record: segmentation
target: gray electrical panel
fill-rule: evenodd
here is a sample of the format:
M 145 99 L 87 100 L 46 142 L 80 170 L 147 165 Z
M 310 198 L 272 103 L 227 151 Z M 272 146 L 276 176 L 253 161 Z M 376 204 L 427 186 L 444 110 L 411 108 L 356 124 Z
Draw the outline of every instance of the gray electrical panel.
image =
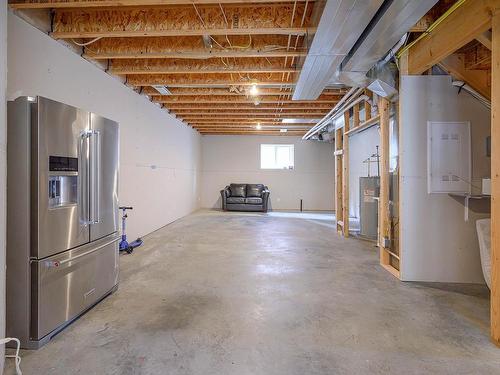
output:
M 378 199 L 380 191 L 380 177 L 360 177 L 360 235 L 364 237 L 376 240 L 377 239 L 378 225 Z

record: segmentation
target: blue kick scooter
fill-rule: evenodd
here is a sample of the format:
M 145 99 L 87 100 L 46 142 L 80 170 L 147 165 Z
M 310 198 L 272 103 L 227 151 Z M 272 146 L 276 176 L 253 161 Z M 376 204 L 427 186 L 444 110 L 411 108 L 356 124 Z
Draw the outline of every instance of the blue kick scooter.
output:
M 120 252 L 124 251 L 128 253 L 129 254 L 131 254 L 135 248 L 140 246 L 143 244 L 143 240 L 141 238 L 137 238 L 134 242 L 128 243 L 126 235 L 126 220 L 128 216 L 126 212 L 127 210 L 131 210 L 134 208 L 132 207 L 123 206 L 118 208 L 123 211 L 122 212 L 122 233 L 121 240 L 119 244 L 119 248 Z

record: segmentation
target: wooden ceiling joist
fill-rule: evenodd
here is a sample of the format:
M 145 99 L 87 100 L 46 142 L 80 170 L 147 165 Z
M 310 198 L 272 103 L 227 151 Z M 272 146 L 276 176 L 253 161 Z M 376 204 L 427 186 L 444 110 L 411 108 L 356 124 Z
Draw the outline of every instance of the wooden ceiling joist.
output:
M 252 131 L 253 130 L 237 131 L 232 130 L 230 131 L 221 131 L 218 130 L 214 131 L 201 131 L 200 133 L 203 135 L 234 135 L 232 136 L 239 135 L 258 135 L 281 136 L 303 136 L 307 131 L 281 133 L 282 132 L 271 130 L 273 131 L 256 131 L 258 130 Z
M 127 83 L 133 86 L 142 86 L 165 85 L 169 87 L 212 87 L 245 86 L 250 86 L 256 84 L 268 86 L 281 86 L 285 84 L 294 84 L 296 77 L 290 77 L 289 81 L 282 81 L 282 75 L 277 73 L 271 74 L 254 74 L 242 76 L 235 74 L 220 73 L 218 74 L 194 74 L 184 75 L 180 74 L 168 75 L 127 75 Z
M 252 36 L 240 35 L 228 36 L 211 36 L 211 46 L 207 46 L 203 39 L 198 36 L 152 37 L 120 38 L 101 38 L 85 48 L 83 57 L 95 59 L 145 59 L 168 58 L 197 59 L 230 58 L 249 58 L 298 57 L 307 55 L 307 50 L 300 48 L 304 37 L 299 37 L 298 48 L 294 46 L 288 47 L 288 35 L 256 35 Z
M 73 8 L 113 7 L 134 6 L 157 6 L 180 5 L 189 5 L 193 4 L 193 0 L 9 0 L 9 5 L 15 9 L 28 9 Z M 196 0 L 196 5 L 218 4 L 244 4 L 248 2 L 248 0 Z M 283 0 L 252 0 L 252 3 L 278 3 L 283 2 Z M 296 0 L 299 2 L 303 2 L 307 0 Z
M 203 115 L 205 116 L 193 115 L 184 115 L 176 114 L 180 117 L 187 121 L 203 120 L 207 121 L 214 120 L 236 120 L 243 121 L 249 119 L 256 121 L 263 121 L 277 119 L 285 118 L 304 119 L 319 119 L 324 116 L 321 114 L 315 116 L 313 115 L 300 115 L 291 117 L 289 116 L 282 116 L 274 114 L 271 114 L 265 117 L 261 116 L 219 116 L 217 117 L 213 116 L 209 116 Z
M 73 9 L 63 8 L 54 10 L 52 36 L 56 39 L 87 38 L 107 37 L 105 38 L 156 36 L 192 36 L 215 35 L 259 35 L 266 34 L 299 35 L 311 34 L 316 30 L 301 26 L 301 17 L 292 17 L 295 12 L 302 15 L 305 4 L 297 4 L 294 12 L 294 5 L 290 3 L 281 3 L 249 6 L 225 5 L 222 10 L 218 5 L 210 6 L 202 5 L 195 8 L 191 2 L 191 6 L 178 7 L 144 8 L 95 8 Z M 227 20 L 231 20 L 231 24 L 227 24 Z M 310 17 L 306 15 L 307 22 Z
M 172 94 L 171 97 L 180 96 L 204 96 L 223 95 L 232 96 L 249 95 L 249 87 L 244 87 L 240 88 L 234 87 L 232 89 L 228 88 L 169 88 Z M 290 96 L 294 93 L 276 88 L 259 88 L 258 95 L 261 96 L 285 95 Z M 342 97 L 346 92 L 346 90 L 342 90 L 324 90 L 322 94 L 323 97 L 331 96 Z M 152 87 L 143 87 L 141 93 L 150 96 L 162 96 L 162 94 Z
M 191 115 L 199 115 L 203 116 L 210 115 L 244 115 L 248 116 L 273 115 L 277 116 L 280 115 L 287 117 L 301 115 L 321 116 L 322 117 L 328 113 L 329 109 L 320 110 L 316 109 L 285 109 L 282 111 L 275 107 L 271 107 L 260 111 L 255 111 L 252 109 L 236 109 L 232 108 L 228 109 L 221 109 L 215 110 L 212 108 L 207 110 L 201 109 L 178 109 L 175 113 L 180 116 Z
M 175 105 L 164 105 L 164 108 L 172 110 L 177 113 L 184 109 L 201 110 L 255 110 L 256 106 L 250 107 L 243 107 L 237 104 L 231 105 L 227 104 L 218 106 L 213 105 L 211 106 L 194 106 L 191 104 L 177 104 Z M 313 104 L 306 106 L 287 106 L 286 109 L 301 110 L 316 110 L 319 108 L 327 110 L 331 110 L 332 106 L 327 106 L 311 105 Z M 281 109 L 281 107 L 269 106 L 265 106 L 261 108 L 267 110 L 272 110 L 277 111 Z
M 164 96 L 156 97 L 158 96 L 153 97 L 153 102 L 167 104 L 216 104 L 223 103 L 221 104 L 233 103 L 252 104 L 256 102 L 256 101 L 261 104 L 274 103 L 299 104 L 326 104 L 335 105 L 340 99 L 340 97 L 320 97 L 316 100 L 293 100 L 289 98 L 284 98 L 280 96 L 248 97 L 244 96 L 235 97 L 222 95 L 223 96 L 214 96 L 208 97 L 204 96 L 200 97 L 196 96 L 189 97 L 189 96 L 176 97 Z
M 216 120 L 208 121 L 199 120 L 195 121 L 185 121 L 192 125 L 202 125 L 206 126 L 215 125 L 226 124 L 230 125 L 253 126 L 257 125 L 259 122 L 262 126 L 267 125 L 278 125 L 286 127 L 287 126 L 311 126 L 316 124 L 307 122 L 301 123 L 291 123 L 293 124 L 284 123 L 281 121 L 255 121 L 251 120 L 247 121 L 231 120 Z
M 430 33 L 426 35 L 419 40 L 409 49 L 407 70 L 409 74 L 420 74 L 438 63 L 451 54 L 491 28 L 491 15 L 496 9 L 500 8 L 500 4 L 498 0 L 467 0 L 456 9 L 433 29 Z
M 110 68 L 109 72 L 117 75 L 140 74 L 212 74 L 223 73 L 242 74 L 265 73 L 292 73 L 297 72 L 297 68 L 288 64 L 285 67 L 282 58 L 246 58 L 244 59 L 240 58 L 238 59 L 231 59 L 226 62 L 222 59 L 195 60 L 191 59 L 147 59 L 125 60 L 114 60 Z

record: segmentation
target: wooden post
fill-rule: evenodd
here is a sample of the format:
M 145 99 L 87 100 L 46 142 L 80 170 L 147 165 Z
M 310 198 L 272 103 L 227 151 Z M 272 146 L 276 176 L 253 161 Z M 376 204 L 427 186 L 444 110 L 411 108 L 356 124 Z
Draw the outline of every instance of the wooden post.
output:
M 335 190 L 335 204 L 336 226 L 338 234 L 343 232 L 343 222 L 342 215 L 343 217 L 342 198 L 342 169 L 343 171 L 342 162 L 342 128 L 335 130 L 335 169 L 336 173 Z
M 492 181 L 491 210 L 491 340 L 498 346 L 500 346 L 500 11 L 497 11 L 492 18 L 492 43 L 491 86 L 491 139 L 492 143 L 491 156 L 491 177 Z
M 349 116 L 349 111 L 344 112 L 344 113 L 343 147 L 342 162 L 343 167 L 342 184 L 342 189 L 343 225 L 343 233 L 344 237 L 349 237 L 349 136 L 345 133 L 349 131 L 350 127 Z M 358 125 L 359 123 L 359 106 L 358 108 Z
M 384 238 L 390 238 L 389 205 L 389 122 L 389 113 L 390 103 L 386 98 L 380 97 L 378 103 L 378 109 L 380 117 L 380 185 L 379 208 L 379 237 L 380 263 L 384 266 L 388 266 L 390 263 L 390 255 L 384 245 Z
M 370 102 L 369 101 L 365 101 L 364 103 L 365 115 L 364 121 L 366 122 L 367 120 L 371 119 L 372 115 L 371 117 L 372 106 Z M 372 100 L 373 96 L 373 94 L 370 90 L 366 89 L 365 90 L 365 96 L 366 94 L 369 98 L 369 100 Z

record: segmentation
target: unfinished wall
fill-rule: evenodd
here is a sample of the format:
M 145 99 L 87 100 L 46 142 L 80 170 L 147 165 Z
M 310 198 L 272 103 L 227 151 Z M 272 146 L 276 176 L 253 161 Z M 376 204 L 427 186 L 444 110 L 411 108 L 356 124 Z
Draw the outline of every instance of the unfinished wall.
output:
M 230 183 L 262 183 L 267 185 L 271 192 L 271 209 L 299 210 L 300 205 L 300 199 L 303 199 L 304 210 L 334 210 L 334 183 L 334 166 L 333 145 L 326 143 L 310 141 L 302 141 L 300 137 L 260 136 L 202 136 L 202 206 L 208 208 L 220 208 L 220 190 Z M 273 144 L 294 144 L 295 152 L 295 170 L 260 170 L 260 147 L 262 143 Z
M 380 139 L 378 126 L 374 126 L 360 133 L 350 136 L 349 141 L 349 213 L 350 217 L 354 217 L 359 218 L 359 210 L 360 202 L 359 197 L 360 193 L 359 188 L 359 177 L 368 177 L 368 165 L 362 162 L 371 156 L 371 155 L 376 153 L 376 148 L 380 143 Z M 377 167 L 376 163 L 372 163 L 370 168 L 371 172 L 371 176 L 377 176 Z
M 0 338 L 5 337 L 5 265 L 6 215 L 6 206 L 5 202 L 6 196 L 6 97 L 7 75 L 7 0 L 0 0 Z M 3 373 L 4 361 L 4 346 L 0 346 L 0 373 Z
M 22 95 L 40 95 L 98 113 L 120 123 L 120 203 L 134 206 L 134 211 L 130 213 L 128 231 L 131 238 L 151 232 L 189 213 L 198 208 L 199 163 L 200 157 L 200 135 L 128 88 L 67 48 L 9 12 L 8 98 L 13 99 Z
M 407 281 L 428 281 L 445 282 L 484 283 L 480 263 L 479 248 L 474 221 L 487 215 L 470 212 L 469 222 L 465 222 L 463 200 L 457 200 L 447 194 L 427 194 L 427 121 L 470 121 L 472 137 L 472 184 L 480 186 L 480 179 L 490 175 L 490 160 L 486 155 L 486 139 L 490 131 L 490 111 L 464 91 L 458 94 L 458 88 L 452 86 L 450 76 L 404 76 L 401 83 L 400 166 L 401 166 L 400 207 L 401 251 L 402 261 L 401 278 Z

